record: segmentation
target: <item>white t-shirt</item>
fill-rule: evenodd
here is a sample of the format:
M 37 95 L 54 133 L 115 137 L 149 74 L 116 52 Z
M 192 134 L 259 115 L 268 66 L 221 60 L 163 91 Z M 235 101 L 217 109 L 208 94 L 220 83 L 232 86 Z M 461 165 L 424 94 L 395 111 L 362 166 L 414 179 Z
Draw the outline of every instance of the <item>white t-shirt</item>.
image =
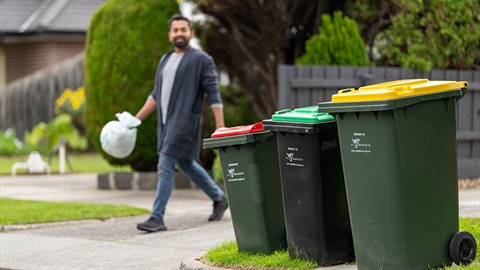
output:
M 175 79 L 176 72 L 181 61 L 183 57 L 184 53 L 172 53 L 166 63 L 164 68 L 162 72 L 162 79 L 161 98 L 160 98 L 162 113 L 162 123 L 165 123 L 166 121 L 167 114 L 171 93 Z

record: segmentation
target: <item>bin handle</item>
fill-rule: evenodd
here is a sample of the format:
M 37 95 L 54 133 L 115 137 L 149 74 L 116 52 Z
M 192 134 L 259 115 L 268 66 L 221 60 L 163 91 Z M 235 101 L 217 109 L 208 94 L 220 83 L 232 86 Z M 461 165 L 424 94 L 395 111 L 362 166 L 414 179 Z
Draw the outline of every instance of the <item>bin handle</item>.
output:
M 396 94 L 400 96 L 410 94 L 414 92 L 414 89 L 409 85 L 403 85 L 395 87 L 393 89 L 396 93 Z
M 291 109 L 284 109 L 282 110 L 277 111 L 276 110 L 275 115 L 287 113 L 291 112 Z
M 354 88 L 345 88 L 347 89 L 342 89 L 338 91 L 338 94 L 342 94 L 354 91 L 358 91 Z

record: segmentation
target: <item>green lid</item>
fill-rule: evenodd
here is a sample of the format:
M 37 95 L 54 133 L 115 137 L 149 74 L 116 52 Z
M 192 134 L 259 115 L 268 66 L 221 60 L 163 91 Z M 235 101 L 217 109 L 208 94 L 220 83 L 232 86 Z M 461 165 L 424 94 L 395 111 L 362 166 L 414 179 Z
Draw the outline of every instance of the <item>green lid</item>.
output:
M 307 123 L 317 123 L 335 120 L 334 116 L 327 113 L 318 113 L 318 106 L 311 106 L 307 107 L 298 108 L 293 110 L 288 109 L 277 111 L 272 117 L 272 121 L 290 122 Z

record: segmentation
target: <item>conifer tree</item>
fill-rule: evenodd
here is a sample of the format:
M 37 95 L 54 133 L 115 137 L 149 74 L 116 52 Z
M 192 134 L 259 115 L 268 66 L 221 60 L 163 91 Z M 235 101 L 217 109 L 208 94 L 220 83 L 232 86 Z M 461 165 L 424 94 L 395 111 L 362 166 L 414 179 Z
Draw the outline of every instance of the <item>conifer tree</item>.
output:
M 306 43 L 306 52 L 295 63 L 302 65 L 341 65 L 364 66 L 369 64 L 367 57 L 364 41 L 361 37 L 356 22 L 347 17 L 343 17 L 341 11 L 334 12 L 333 18 L 328 14 L 322 15 L 322 21 L 319 29 L 319 33 L 310 38 Z
M 114 115 L 119 112 L 128 111 L 134 114 L 140 109 L 153 87 L 156 69 L 158 64 L 159 58 L 172 48 L 167 38 L 168 26 L 168 19 L 174 14 L 179 13 L 178 4 L 173 0 L 109 0 L 94 14 L 89 26 L 85 54 L 85 68 L 84 85 L 86 92 L 86 99 L 84 116 L 88 136 L 102 154 L 111 164 L 124 165 L 129 165 L 136 171 L 155 171 L 157 163 L 156 122 L 156 114 L 152 114 L 138 127 L 136 148 L 132 154 L 124 159 L 116 159 L 102 152 L 99 139 L 101 130 L 106 123 L 112 120 L 117 120 Z

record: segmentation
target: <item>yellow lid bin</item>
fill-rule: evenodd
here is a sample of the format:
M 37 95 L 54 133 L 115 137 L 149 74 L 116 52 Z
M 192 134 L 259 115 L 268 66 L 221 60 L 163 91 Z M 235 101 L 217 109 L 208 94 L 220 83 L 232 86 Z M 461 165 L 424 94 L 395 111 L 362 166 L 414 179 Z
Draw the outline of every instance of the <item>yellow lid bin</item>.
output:
M 477 255 L 475 238 L 471 233 L 459 230 L 457 135 L 457 102 L 466 94 L 468 85 L 467 81 L 437 81 L 425 79 L 411 79 L 386 82 L 353 89 L 345 89 L 332 96 L 331 102 L 318 103 L 318 111 L 333 115 L 336 119 L 343 172 L 357 269 L 430 269 L 455 264 L 471 264 Z
M 468 87 L 468 82 L 464 81 L 430 81 L 427 79 L 406 79 L 404 80 L 399 80 L 364 86 L 357 89 L 351 88 L 339 90 L 338 93 L 332 96 L 332 102 L 360 102 L 369 101 L 390 100 L 437 93 L 460 89 Z

